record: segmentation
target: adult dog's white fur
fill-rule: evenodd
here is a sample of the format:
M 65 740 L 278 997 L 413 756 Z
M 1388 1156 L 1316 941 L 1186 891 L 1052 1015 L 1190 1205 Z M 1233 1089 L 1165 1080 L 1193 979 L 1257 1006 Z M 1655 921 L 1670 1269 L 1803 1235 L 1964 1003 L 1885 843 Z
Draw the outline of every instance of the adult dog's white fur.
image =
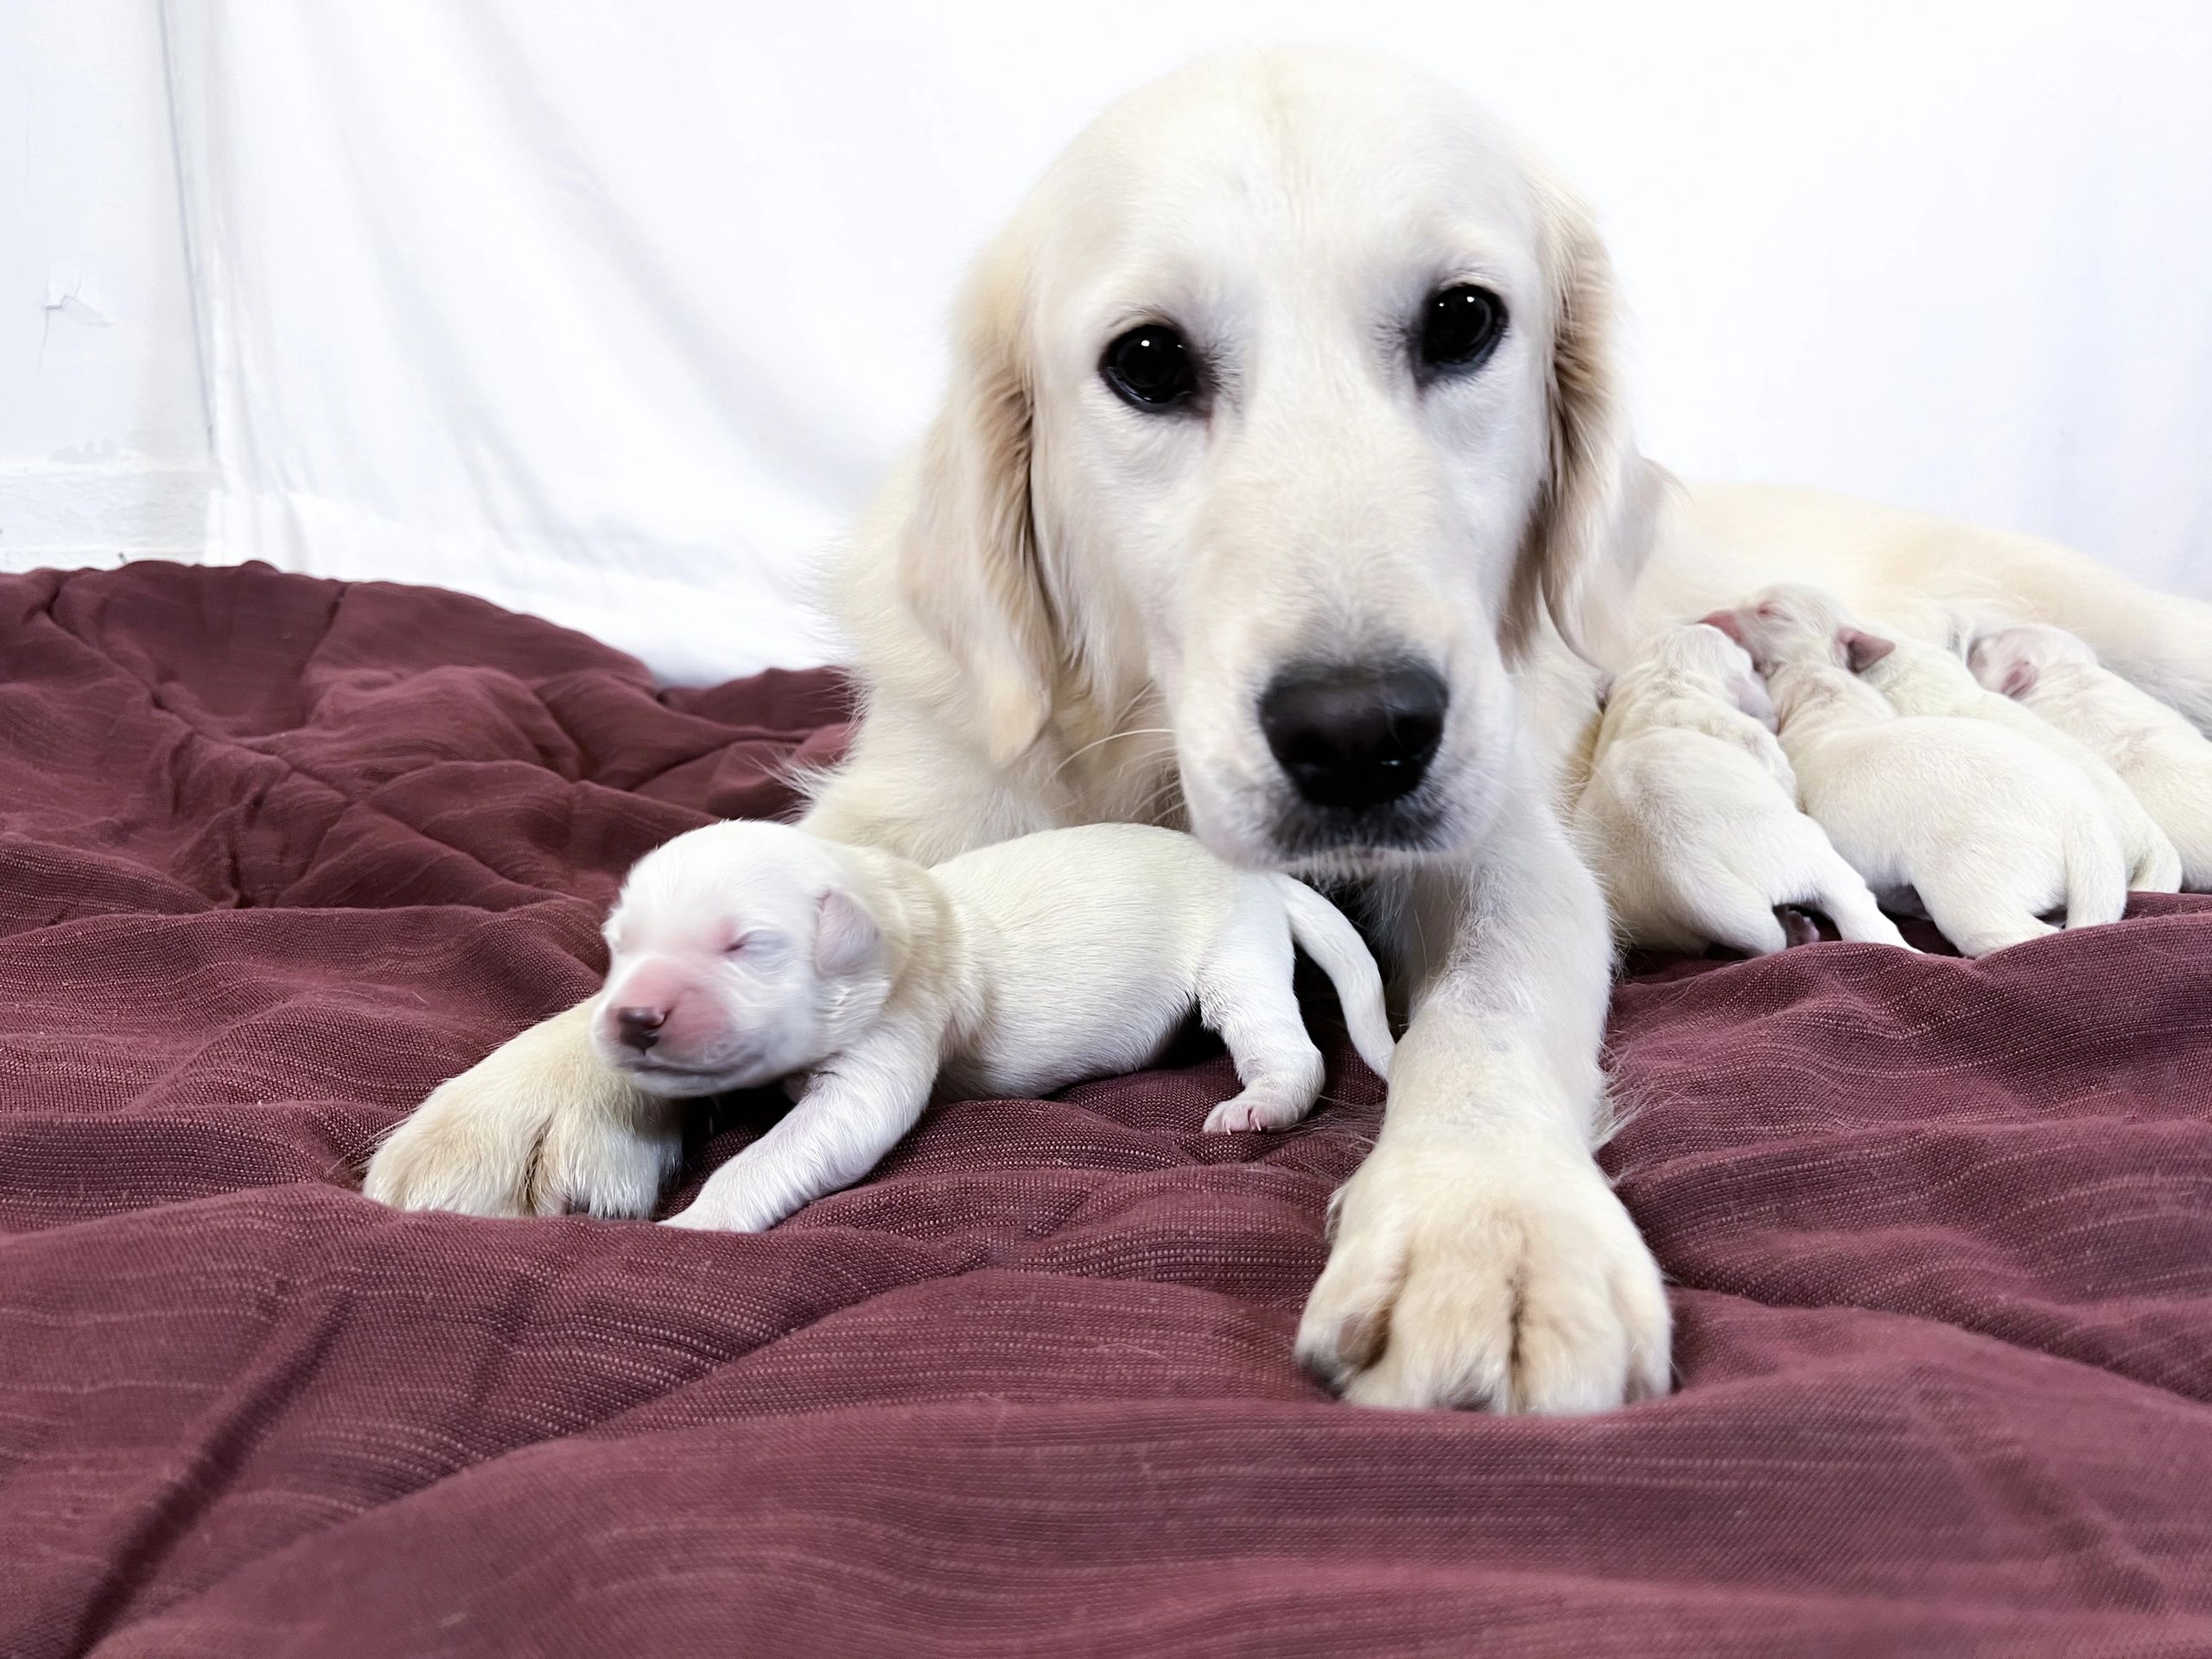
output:
M 1956 652 L 1921 640 L 1900 638 L 1891 651 L 1866 671 L 1864 677 L 1901 715 L 1952 716 L 1989 721 L 2044 747 L 2076 767 L 2094 788 L 2118 833 L 2129 872 L 2129 886 L 2135 890 L 2171 893 L 2182 885 L 2182 862 L 2174 844 L 2130 786 L 2096 751 L 2021 704 L 1984 687 Z M 2184 721 L 2179 724 L 2199 747 L 2212 751 Z
M 1976 957 L 2056 931 L 2038 918 L 2063 906 L 2069 926 L 2117 921 L 2125 907 L 2127 869 L 2114 827 L 2088 779 L 2050 749 L 1988 721 L 1902 714 L 1861 677 L 1896 649 L 1891 640 L 1866 633 L 1833 596 L 1802 584 L 1776 584 L 1712 619 L 1742 643 L 1765 678 L 1777 713 L 1779 738 L 1796 772 L 1805 807 L 1845 859 L 1885 896 L 1910 893 L 1961 952 Z
M 1970 645 L 1972 671 L 1984 686 L 2018 703 L 2107 759 L 2168 836 L 2177 853 L 2183 883 L 2192 891 L 2212 891 L 2212 742 L 2171 707 L 2107 669 L 2089 644 L 2057 626 L 2028 625 L 1986 633 Z
M 1234 869 L 1179 831 L 1109 823 L 1037 833 L 925 868 L 880 850 L 839 846 L 786 825 L 728 823 L 688 833 L 648 855 L 631 874 L 607 928 L 613 958 L 594 1022 L 600 1059 L 652 1095 L 695 1097 L 793 1077 L 796 1105 L 765 1135 L 720 1169 L 670 1225 L 756 1230 L 861 1178 L 912 1126 L 931 1098 L 1027 1096 L 1151 1064 L 1193 1010 L 1223 1038 L 1244 1088 L 1207 1116 L 1208 1131 L 1285 1128 L 1309 1112 L 1323 1085 L 1323 1058 L 1305 1030 L 1292 985 L 1295 942 L 1332 980 L 1361 1058 L 1387 1078 L 1393 1046 L 1379 969 L 1355 929 L 1328 900 L 1290 876 Z
M 941 415 L 856 532 L 840 595 L 868 705 L 850 758 L 817 795 L 808 827 L 926 861 L 1033 830 L 1103 819 L 1185 822 L 1219 853 L 1259 865 L 1299 862 L 1270 823 L 1285 795 L 1256 723 L 1253 701 L 1287 658 L 1395 642 L 1433 655 L 1452 699 L 1429 789 L 1431 833 L 1385 844 L 1344 841 L 1326 862 L 1370 875 L 1373 912 L 1414 1001 L 1377 1144 L 1336 1201 L 1333 1245 L 1298 1337 L 1305 1361 L 1357 1402 L 1560 1412 L 1601 1409 L 1668 1387 L 1669 1313 L 1656 1263 L 1591 1154 L 1608 1121 L 1599 1053 L 1611 954 L 1599 889 L 1561 830 L 1554 786 L 1588 734 L 1597 673 L 1567 642 L 1616 667 L 1640 636 L 1785 575 L 1817 581 L 1883 625 L 1935 639 L 1961 607 L 1979 619 L 2066 620 L 2121 671 L 2202 721 L 2212 718 L 2212 607 L 2154 598 L 2062 548 L 1825 498 L 1776 491 L 1681 491 L 1633 450 L 1617 384 L 1608 262 L 1588 214 L 1512 137 L 1453 88 L 1387 60 L 1303 48 L 1204 60 L 1123 100 L 1079 137 L 982 256 L 957 305 L 951 382 Z M 589 1059 L 588 1008 L 563 1014 L 443 1086 L 371 1165 L 367 1191 L 414 1200 L 512 1188 L 523 1137 L 499 1122 L 544 1112 L 549 1147 L 576 1124 L 624 1120 L 643 1097 Z M 1096 373 L 1106 343 L 1134 321 L 1173 321 L 1223 365 L 1211 409 L 1187 422 L 1150 421 L 1111 397 Z M 1422 385 L 1405 348 L 1412 318 L 1439 283 L 1465 276 L 1495 289 L 1511 313 L 1506 333 L 1482 371 Z M 578 1205 L 610 1213 L 641 1208 L 629 1154 L 612 1152 L 564 1187 Z
M 1693 623 L 1661 632 L 1615 681 L 1605 702 L 1588 784 L 1574 809 L 1576 838 L 1604 881 L 1616 931 L 1624 942 L 1659 949 L 1696 950 L 1715 943 L 1752 956 L 1781 950 L 1791 941 L 1777 910 L 1806 906 L 1828 914 L 1844 939 L 1904 945 L 1863 880 L 1797 805 L 1798 781 L 1772 729 L 1776 719 L 1767 690 L 1743 648 L 1714 626 Z

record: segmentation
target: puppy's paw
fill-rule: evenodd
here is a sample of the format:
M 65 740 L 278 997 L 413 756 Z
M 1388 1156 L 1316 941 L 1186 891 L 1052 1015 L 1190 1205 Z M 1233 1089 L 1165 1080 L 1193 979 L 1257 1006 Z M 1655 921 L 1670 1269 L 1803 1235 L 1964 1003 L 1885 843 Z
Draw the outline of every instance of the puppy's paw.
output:
M 1560 1414 L 1599 1411 L 1669 1391 L 1670 1318 L 1656 1265 L 1597 1166 L 1578 1148 L 1537 1135 L 1494 1135 L 1453 1129 L 1389 1135 L 1338 1197 L 1336 1243 L 1302 1319 L 1297 1352 L 1306 1367 L 1355 1403 L 1404 1408 L 1452 1406 Z
M 1204 1121 L 1204 1131 L 1215 1134 L 1279 1130 L 1294 1124 L 1306 1116 L 1306 1109 L 1287 1100 L 1255 1096 L 1249 1090 L 1217 1106 Z
M 703 1191 L 691 1205 L 660 1222 L 661 1226 L 692 1230 L 729 1232 L 755 1232 L 766 1230 L 777 1217 L 762 1218 L 762 1213 L 738 1200 L 728 1200 Z
M 1819 925 L 1802 911 L 1784 906 L 1776 912 L 1783 931 L 1786 949 L 1819 943 L 1821 938 Z
M 664 1227 L 690 1230 L 721 1231 L 753 1230 L 732 1228 L 706 1214 L 696 1204 L 662 1220 L 658 1224 Z

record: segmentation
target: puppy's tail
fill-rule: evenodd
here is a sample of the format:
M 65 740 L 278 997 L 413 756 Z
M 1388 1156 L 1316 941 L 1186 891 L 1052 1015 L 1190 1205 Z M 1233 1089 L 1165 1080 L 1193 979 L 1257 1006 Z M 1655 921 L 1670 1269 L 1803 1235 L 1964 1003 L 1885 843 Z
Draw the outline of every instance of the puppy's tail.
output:
M 2109 823 L 2102 813 L 2079 810 L 2072 814 L 2063 834 L 2062 857 L 2067 885 L 2066 926 L 2072 928 L 2119 921 L 2126 906 L 2129 873 L 2126 858 Z
M 1294 941 L 1323 969 L 1337 991 L 1354 1048 L 1372 1071 L 1387 1080 L 1395 1045 L 1389 1023 L 1382 979 L 1372 954 L 1354 927 L 1336 906 L 1298 880 L 1278 874 L 1273 877 L 1281 893 Z

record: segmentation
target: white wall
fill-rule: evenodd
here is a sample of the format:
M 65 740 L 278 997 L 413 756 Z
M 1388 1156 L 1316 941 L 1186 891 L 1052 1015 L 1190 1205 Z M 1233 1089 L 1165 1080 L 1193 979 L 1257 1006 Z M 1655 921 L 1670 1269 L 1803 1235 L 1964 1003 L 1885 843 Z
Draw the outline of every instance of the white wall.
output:
M 804 569 L 925 420 L 940 380 L 943 308 L 961 264 L 1066 137 L 1109 98 L 1193 51 L 1246 40 L 1353 37 L 1412 57 L 1474 89 L 1527 131 L 1599 207 L 1634 309 L 1644 446 L 1682 473 L 1814 483 L 2058 537 L 2160 584 L 2212 593 L 2212 9 L 2197 0 L 2028 0 L 1996 3 L 1443 5 L 1406 0 L 944 8 L 821 0 L 777 15 L 709 0 L 381 0 L 375 8 L 168 0 L 220 473 L 208 555 L 467 587 L 601 633 L 685 679 L 806 658 Z M 36 140 L 30 253 L 0 235 L 0 368 L 14 387 L 31 310 L 55 262 L 93 270 L 108 329 L 37 318 L 50 344 L 28 410 L 0 413 L 0 474 L 102 441 L 188 474 L 197 419 L 149 3 L 7 0 L 0 10 L 0 119 Z M 93 507 L 57 546 L 148 537 Z M 23 557 L 0 512 L 0 560 Z
M 106 563 L 130 555 L 192 556 L 203 540 L 208 476 L 207 423 L 192 323 L 158 12 L 151 0 L 0 0 L 0 569 Z

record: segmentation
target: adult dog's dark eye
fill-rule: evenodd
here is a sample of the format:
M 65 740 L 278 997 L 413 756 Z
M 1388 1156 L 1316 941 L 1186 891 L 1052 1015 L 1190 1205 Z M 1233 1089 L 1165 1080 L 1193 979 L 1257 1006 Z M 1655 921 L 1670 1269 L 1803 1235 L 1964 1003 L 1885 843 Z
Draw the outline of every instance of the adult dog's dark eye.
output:
M 1506 315 L 1502 299 L 1484 288 L 1457 283 L 1437 291 L 1423 304 L 1417 351 L 1423 368 L 1441 370 L 1466 367 L 1479 362 L 1487 356 L 1504 331 Z
M 1102 361 L 1102 372 L 1109 386 L 1134 406 L 1154 410 L 1170 409 L 1193 397 L 1198 386 L 1196 359 L 1179 331 L 1166 324 L 1147 324 L 1122 334 L 1109 344 Z

